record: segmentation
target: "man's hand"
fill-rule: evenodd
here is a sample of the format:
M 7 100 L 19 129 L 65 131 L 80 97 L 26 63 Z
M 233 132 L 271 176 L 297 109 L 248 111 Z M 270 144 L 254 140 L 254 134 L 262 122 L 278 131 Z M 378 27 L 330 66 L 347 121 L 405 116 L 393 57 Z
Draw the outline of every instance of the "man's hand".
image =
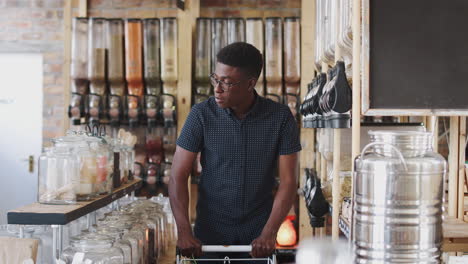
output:
M 201 256 L 202 252 L 201 247 L 202 246 L 201 242 L 197 239 L 191 234 L 182 234 L 184 235 L 179 234 L 177 244 L 178 249 L 179 247 L 180 253 L 181 255 L 189 258 L 193 257 L 197 257 Z
M 276 247 L 276 233 L 272 233 L 266 234 L 262 233 L 261 235 L 252 242 L 252 249 L 251 256 L 255 258 L 261 258 L 270 256 L 274 251 Z

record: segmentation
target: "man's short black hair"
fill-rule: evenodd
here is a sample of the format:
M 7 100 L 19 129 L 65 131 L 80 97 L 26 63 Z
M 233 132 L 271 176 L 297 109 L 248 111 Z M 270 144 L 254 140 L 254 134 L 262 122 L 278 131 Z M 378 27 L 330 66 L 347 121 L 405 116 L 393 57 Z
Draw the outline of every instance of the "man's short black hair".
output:
M 258 78 L 261 72 L 263 65 L 263 59 L 262 55 L 259 50 L 252 45 L 244 42 L 236 42 L 226 46 L 219 51 L 217 55 L 217 62 L 234 67 L 240 68 L 250 77 L 259 79 Z

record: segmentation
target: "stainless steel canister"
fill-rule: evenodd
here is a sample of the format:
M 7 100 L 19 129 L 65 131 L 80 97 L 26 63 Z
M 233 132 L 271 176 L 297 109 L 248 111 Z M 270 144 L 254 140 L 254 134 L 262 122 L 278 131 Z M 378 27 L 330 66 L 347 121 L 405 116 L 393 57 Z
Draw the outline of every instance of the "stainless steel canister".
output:
M 441 255 L 442 229 L 442 210 L 443 178 L 447 168 L 446 162 L 443 157 L 432 150 L 432 134 L 427 132 L 405 131 L 369 131 L 371 143 L 367 145 L 355 160 L 354 207 L 353 223 L 354 233 L 353 237 L 355 252 L 356 263 L 439 263 Z

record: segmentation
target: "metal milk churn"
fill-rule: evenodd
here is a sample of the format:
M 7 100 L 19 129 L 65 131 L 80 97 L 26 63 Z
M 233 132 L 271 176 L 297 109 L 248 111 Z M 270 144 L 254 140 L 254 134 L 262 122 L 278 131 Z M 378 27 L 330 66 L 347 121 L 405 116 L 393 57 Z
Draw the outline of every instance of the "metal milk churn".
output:
M 432 134 L 428 132 L 404 131 L 369 131 L 371 143 L 367 145 L 355 160 L 354 205 L 353 218 L 355 258 L 355 263 L 440 263 L 442 236 L 442 213 L 443 179 L 447 169 L 446 161 L 442 156 L 432 150 Z

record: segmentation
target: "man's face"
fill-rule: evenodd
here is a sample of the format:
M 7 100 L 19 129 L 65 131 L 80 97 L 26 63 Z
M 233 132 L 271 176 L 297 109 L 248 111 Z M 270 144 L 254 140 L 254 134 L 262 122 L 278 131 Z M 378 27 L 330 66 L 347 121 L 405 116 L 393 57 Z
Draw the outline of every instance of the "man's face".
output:
M 234 108 L 244 103 L 246 99 L 251 92 L 255 83 L 255 79 L 249 78 L 241 69 L 227 65 L 217 62 L 215 71 L 213 77 L 222 82 L 232 84 L 236 84 L 229 87 L 227 91 L 223 91 L 221 84 L 214 87 L 214 91 L 217 105 L 222 108 Z

